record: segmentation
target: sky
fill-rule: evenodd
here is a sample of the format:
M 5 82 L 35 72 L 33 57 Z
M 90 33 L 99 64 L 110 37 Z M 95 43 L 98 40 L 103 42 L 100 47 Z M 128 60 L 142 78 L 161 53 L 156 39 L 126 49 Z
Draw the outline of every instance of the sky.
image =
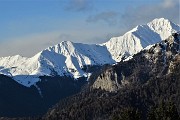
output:
M 97 44 L 102 43 L 108 41 L 111 37 L 116 36 L 120 36 L 134 27 L 141 24 L 146 24 L 154 19 L 163 17 L 170 20 L 176 24 L 180 24 L 180 6 L 179 0 L 0 0 L 0 57 L 10 56 L 19 54 L 23 56 L 30 57 L 34 56 L 35 54 L 48 47 L 59 43 L 62 41 L 69 41 L 81 43 L 93 44 Z

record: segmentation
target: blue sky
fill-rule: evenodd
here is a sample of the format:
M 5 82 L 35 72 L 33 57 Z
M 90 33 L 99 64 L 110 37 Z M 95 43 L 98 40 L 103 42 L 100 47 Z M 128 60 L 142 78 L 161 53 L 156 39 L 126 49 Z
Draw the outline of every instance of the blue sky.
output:
M 131 29 L 137 25 L 146 23 L 158 17 L 163 17 L 169 19 L 175 23 L 179 24 L 179 0 L 0 0 L 0 56 L 6 56 L 18 54 L 25 56 L 32 56 L 43 49 L 47 47 L 58 43 L 65 40 L 69 40 L 74 42 L 93 43 L 101 43 L 106 41 L 113 36 L 119 36 Z

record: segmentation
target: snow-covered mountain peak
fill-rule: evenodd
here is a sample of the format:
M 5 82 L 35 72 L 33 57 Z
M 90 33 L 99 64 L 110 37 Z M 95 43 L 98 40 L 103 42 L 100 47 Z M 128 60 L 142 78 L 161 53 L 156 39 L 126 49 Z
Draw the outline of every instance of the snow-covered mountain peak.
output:
M 123 35 L 118 37 L 114 37 L 105 43 L 101 44 L 105 46 L 106 46 L 108 50 L 111 54 L 113 59 L 118 62 L 122 60 L 120 59 L 125 56 L 127 57 L 132 55 L 140 51 L 144 48 L 152 44 L 154 44 L 160 41 L 168 38 L 171 34 L 176 32 L 180 30 L 180 26 L 175 24 L 168 20 L 163 18 L 158 18 L 160 19 L 155 19 L 147 24 L 145 25 L 139 25 L 134 28 Z
M 75 44 L 71 41 L 63 41 L 60 43 L 58 44 L 65 45 L 70 45 Z
M 167 19 L 163 18 L 158 18 L 160 19 L 155 19 L 147 24 L 153 31 L 159 34 L 162 40 L 164 40 L 168 38 L 171 34 L 180 30 L 180 26 L 175 24 Z
M 167 19 L 163 18 L 155 18 L 155 19 L 148 23 L 149 24 L 156 24 L 154 25 L 158 26 L 158 24 L 162 25 L 165 24 L 163 25 L 171 23 L 171 21 Z
M 70 41 L 64 41 L 60 42 L 60 43 L 53 46 L 51 46 L 45 49 L 46 50 L 53 51 L 57 53 L 61 53 L 60 49 L 61 50 L 65 49 L 63 50 L 73 49 L 74 47 L 74 43 Z

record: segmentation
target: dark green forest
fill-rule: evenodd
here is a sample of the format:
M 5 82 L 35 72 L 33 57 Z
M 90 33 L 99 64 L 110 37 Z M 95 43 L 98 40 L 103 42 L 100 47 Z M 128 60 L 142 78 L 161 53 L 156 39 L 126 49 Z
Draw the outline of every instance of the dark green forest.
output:
M 114 93 L 110 93 L 99 89 L 97 90 L 88 90 L 79 94 L 74 96 L 75 97 L 65 99 L 62 101 L 48 112 L 44 119 L 51 120 L 61 119 L 64 120 L 101 120 L 105 119 L 116 120 L 144 120 L 142 119 L 149 120 L 179 120 L 180 118 L 179 114 L 180 110 L 180 71 L 179 73 L 180 67 L 180 62 L 178 62 L 174 65 L 176 66 L 173 73 L 159 78 L 151 78 L 146 84 L 133 86 L 128 87 Z

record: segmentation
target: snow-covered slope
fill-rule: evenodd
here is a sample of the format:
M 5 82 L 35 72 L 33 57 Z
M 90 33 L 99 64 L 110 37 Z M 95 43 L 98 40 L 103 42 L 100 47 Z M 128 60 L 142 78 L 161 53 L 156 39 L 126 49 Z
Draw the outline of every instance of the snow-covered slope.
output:
M 28 58 L 22 57 L 18 55 L 10 57 L 4 57 L 0 58 L 0 74 L 3 74 L 11 77 L 19 83 L 28 87 L 34 84 L 41 79 L 38 77 L 43 75 L 50 76 L 58 75 L 62 76 L 66 75 L 71 76 L 75 78 L 78 78 L 84 76 L 86 77 L 88 75 L 82 69 L 84 66 L 89 65 L 95 65 L 112 64 L 116 62 L 112 59 L 112 58 L 110 53 L 108 51 L 105 46 L 94 45 L 90 45 L 78 43 L 73 43 L 69 41 L 64 41 L 54 46 L 48 48 L 40 52 L 33 57 L 32 58 Z
M 84 66 L 89 65 L 95 65 L 112 64 L 116 62 L 111 58 L 111 54 L 107 51 L 106 47 L 97 45 L 90 45 L 78 43 L 73 43 L 69 41 L 64 41 L 54 46 L 48 48 L 42 51 L 41 54 L 40 59 L 39 59 L 42 66 L 41 65 L 41 70 L 43 70 L 39 73 L 43 73 L 46 74 L 50 75 L 56 73 L 54 74 L 62 75 L 66 74 L 67 75 L 72 75 L 74 78 L 78 78 L 82 76 L 86 76 L 86 74 L 82 69 Z M 53 71 L 54 73 L 51 72 Z
M 18 55 L 9 57 L 4 57 L 0 58 L 0 73 L 12 77 L 16 81 L 21 84 L 28 87 L 35 84 L 38 81 L 40 81 L 39 76 L 44 76 L 42 75 L 51 76 L 58 75 L 62 76 L 66 75 L 71 76 L 74 78 L 78 78 L 84 76 L 86 77 L 88 73 L 82 70 L 83 66 L 90 65 L 95 65 L 112 64 L 120 61 L 123 56 L 127 57 L 136 53 L 140 51 L 149 45 L 154 44 L 159 41 L 168 37 L 172 33 L 180 30 L 179 26 L 163 18 L 159 18 L 161 19 L 156 19 L 146 25 L 140 25 L 136 27 L 122 36 L 118 37 L 111 38 L 108 42 L 98 45 L 91 45 L 78 43 L 74 43 L 69 41 L 64 41 L 54 46 L 48 48 L 40 52 L 31 58 L 22 57 Z
M 108 42 L 101 44 L 102 46 L 106 46 L 108 50 L 111 54 L 113 59 L 118 62 L 119 61 L 120 61 L 123 56 L 129 56 L 134 54 L 138 52 L 149 45 L 154 44 L 160 41 L 168 38 L 171 34 L 175 32 L 180 31 L 180 26 L 175 24 L 168 20 L 163 18 L 159 18 L 161 19 L 155 19 L 147 24 L 145 25 L 141 25 L 137 26 L 122 36 L 116 37 L 111 38 Z

